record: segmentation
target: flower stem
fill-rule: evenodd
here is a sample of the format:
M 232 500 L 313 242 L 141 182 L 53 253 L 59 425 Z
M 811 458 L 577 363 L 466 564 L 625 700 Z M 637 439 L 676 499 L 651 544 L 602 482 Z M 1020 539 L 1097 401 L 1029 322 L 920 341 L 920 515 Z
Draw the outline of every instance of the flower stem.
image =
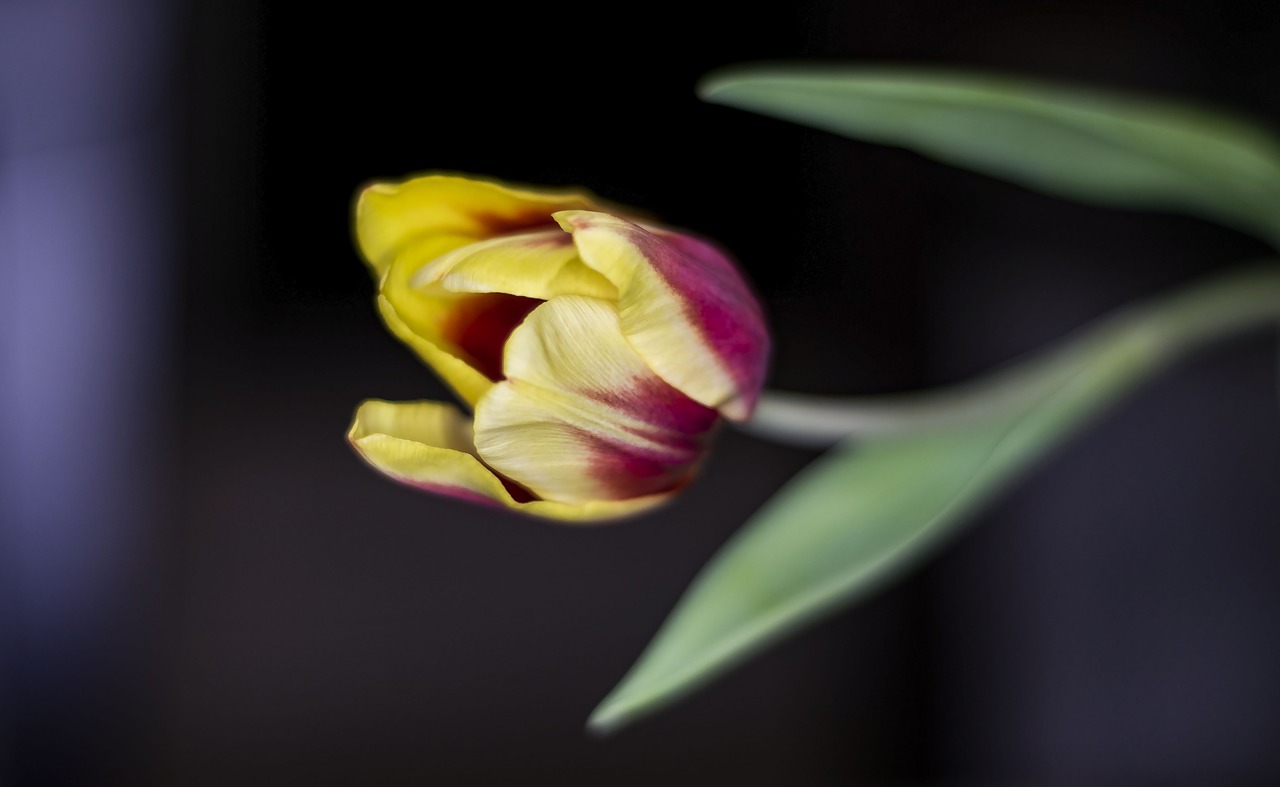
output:
M 766 390 L 751 421 L 742 426 L 747 432 L 783 443 L 808 447 L 827 447 L 848 438 L 922 431 L 963 424 L 991 417 L 1034 400 L 1077 371 L 1076 359 L 1083 362 L 1100 343 L 1140 341 L 1148 353 L 1143 364 L 1166 365 L 1205 345 L 1248 330 L 1280 322 L 1280 268 L 1271 261 L 1264 265 L 1229 272 L 1122 310 L 1058 342 L 1055 346 L 1030 358 L 967 382 L 923 391 L 864 397 L 834 397 Z

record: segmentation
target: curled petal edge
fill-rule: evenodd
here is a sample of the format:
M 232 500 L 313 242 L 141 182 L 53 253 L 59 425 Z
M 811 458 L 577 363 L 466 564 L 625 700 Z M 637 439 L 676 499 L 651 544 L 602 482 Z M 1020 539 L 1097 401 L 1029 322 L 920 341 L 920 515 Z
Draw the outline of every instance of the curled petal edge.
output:
M 572 504 L 543 500 L 519 501 L 514 498 L 497 475 L 474 455 L 471 422 L 455 407 L 446 403 L 425 401 L 396 403 L 382 400 L 367 400 L 358 407 L 348 434 L 348 440 L 363 460 L 388 477 L 415 488 L 493 507 L 504 508 L 530 515 L 563 522 L 587 524 L 630 517 L 663 504 L 672 494 L 653 495 L 623 500 L 603 500 Z

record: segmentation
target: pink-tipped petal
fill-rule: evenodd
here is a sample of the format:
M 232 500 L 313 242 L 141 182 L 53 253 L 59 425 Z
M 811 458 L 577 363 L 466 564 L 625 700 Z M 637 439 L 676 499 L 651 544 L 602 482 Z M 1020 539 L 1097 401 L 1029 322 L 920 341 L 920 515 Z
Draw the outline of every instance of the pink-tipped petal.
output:
M 735 420 L 746 420 L 755 406 L 767 369 L 770 340 L 758 302 L 732 262 L 714 246 L 694 237 L 662 229 L 647 228 L 610 214 L 581 210 L 558 212 L 555 217 L 573 236 L 583 261 L 617 286 L 622 332 L 633 347 L 659 376 L 695 400 Z

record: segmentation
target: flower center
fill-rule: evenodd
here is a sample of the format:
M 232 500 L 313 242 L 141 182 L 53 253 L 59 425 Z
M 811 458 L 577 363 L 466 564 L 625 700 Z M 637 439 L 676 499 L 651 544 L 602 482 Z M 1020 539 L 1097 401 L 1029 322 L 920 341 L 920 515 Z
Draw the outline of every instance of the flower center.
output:
M 503 379 L 502 364 L 504 347 L 511 334 L 532 310 L 544 302 L 539 299 L 500 293 L 484 293 L 462 300 L 454 309 L 444 329 L 445 337 L 468 356 L 473 367 L 494 382 Z

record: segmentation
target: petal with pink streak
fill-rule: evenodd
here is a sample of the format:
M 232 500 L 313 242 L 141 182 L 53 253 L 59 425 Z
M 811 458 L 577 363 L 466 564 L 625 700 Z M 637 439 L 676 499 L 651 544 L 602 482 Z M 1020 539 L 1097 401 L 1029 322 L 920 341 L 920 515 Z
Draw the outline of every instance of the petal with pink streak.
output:
M 510 337 L 503 365 L 507 380 L 492 387 L 476 405 L 475 436 L 478 455 L 492 467 L 533 491 L 540 498 L 572 503 L 672 493 L 689 481 L 697 470 L 718 419 L 716 411 L 694 401 L 654 374 L 622 334 L 615 305 L 609 301 L 579 296 L 561 296 L 540 305 Z
M 732 262 L 716 246 L 692 236 L 658 228 L 647 228 L 606 213 L 570 209 L 554 216 L 572 234 L 584 262 L 617 286 L 622 331 L 629 342 L 659 376 L 701 404 L 719 409 L 726 417 L 744 421 L 755 407 L 767 368 L 770 341 L 760 305 Z

